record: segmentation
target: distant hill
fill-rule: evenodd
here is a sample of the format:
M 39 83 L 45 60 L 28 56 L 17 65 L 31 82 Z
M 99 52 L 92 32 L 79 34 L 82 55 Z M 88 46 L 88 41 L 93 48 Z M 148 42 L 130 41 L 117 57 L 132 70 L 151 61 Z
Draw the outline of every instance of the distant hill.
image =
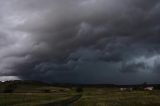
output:
M 26 80 L 12 80 L 14 81 L 9 81 L 1 82 L 0 85 L 0 92 L 41 92 L 39 88 L 51 86 L 52 85 L 42 82 L 38 81 Z
M 1 82 L 0 84 L 4 85 L 5 84 L 10 84 L 13 83 L 11 84 L 24 85 L 34 85 L 43 86 L 50 85 L 50 84 L 39 81 L 27 80 L 11 80 L 13 81 L 9 81 Z

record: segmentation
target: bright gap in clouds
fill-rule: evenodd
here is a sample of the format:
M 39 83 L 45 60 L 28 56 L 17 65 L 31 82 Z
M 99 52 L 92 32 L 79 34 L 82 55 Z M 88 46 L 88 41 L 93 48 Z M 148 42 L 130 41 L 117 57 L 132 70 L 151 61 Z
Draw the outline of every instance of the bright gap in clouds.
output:
M 15 80 L 19 80 L 21 79 L 16 76 L 0 76 L 0 81 L 4 81 Z

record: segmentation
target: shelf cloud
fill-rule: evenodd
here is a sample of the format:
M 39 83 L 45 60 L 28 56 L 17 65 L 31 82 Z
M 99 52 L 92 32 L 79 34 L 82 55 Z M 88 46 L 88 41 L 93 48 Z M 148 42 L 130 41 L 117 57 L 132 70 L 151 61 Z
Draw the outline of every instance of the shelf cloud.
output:
M 149 82 L 154 83 L 159 83 L 160 70 L 159 72 L 160 62 L 160 1 L 158 0 L 0 0 L 0 75 L 0 79 L 10 80 L 19 79 L 40 80 L 50 82 L 87 83 L 113 83 L 124 84 Z

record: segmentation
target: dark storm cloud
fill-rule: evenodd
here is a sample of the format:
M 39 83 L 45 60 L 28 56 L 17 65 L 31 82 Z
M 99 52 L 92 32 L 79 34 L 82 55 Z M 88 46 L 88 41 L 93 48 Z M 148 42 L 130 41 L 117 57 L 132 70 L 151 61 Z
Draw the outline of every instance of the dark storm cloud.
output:
M 102 0 L 26 0 L 11 0 L 13 1 L 5 0 L 0 0 L 1 9 L 0 10 L 0 22 L 2 22 L 0 29 L 0 53 L 0 75 L 5 79 L 10 78 L 31 79 L 61 82 L 70 82 L 115 83 L 136 83 L 146 81 L 156 81 L 159 76 L 158 70 L 160 59 L 159 41 L 160 37 L 160 22 L 158 21 L 160 17 L 160 2 L 157 0 Z M 137 81 L 133 79 L 137 77 Z

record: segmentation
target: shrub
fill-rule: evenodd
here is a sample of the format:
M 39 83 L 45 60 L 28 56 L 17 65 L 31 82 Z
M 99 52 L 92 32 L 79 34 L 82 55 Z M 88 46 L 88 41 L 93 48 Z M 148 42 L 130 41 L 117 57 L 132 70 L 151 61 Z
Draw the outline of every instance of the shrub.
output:
M 81 87 L 77 87 L 76 90 L 76 92 L 83 92 L 83 88 Z

